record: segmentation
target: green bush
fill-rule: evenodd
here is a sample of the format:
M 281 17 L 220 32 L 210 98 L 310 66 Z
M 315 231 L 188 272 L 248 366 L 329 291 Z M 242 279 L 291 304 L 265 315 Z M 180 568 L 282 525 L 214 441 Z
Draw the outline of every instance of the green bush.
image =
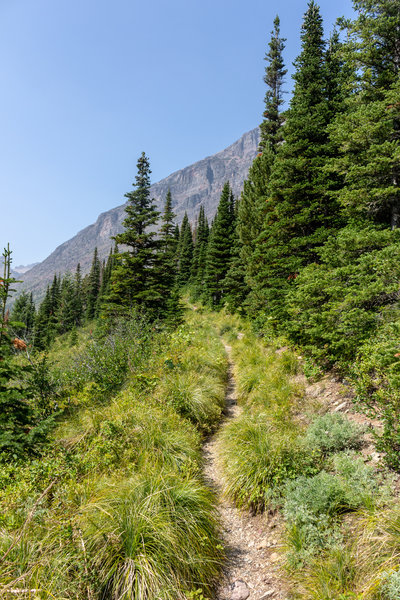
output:
M 382 583 L 380 589 L 380 597 L 383 600 L 400 600 L 400 571 L 392 571 L 394 572 L 384 574 Z
M 301 476 L 294 480 L 287 483 L 284 492 L 285 500 L 283 512 L 286 519 L 290 544 L 294 561 L 301 560 L 319 549 L 335 547 L 341 540 L 341 535 L 334 527 L 336 518 L 342 513 L 355 510 L 362 507 L 369 508 L 375 505 L 378 488 L 378 483 L 373 469 L 365 465 L 361 459 L 350 453 L 343 453 L 333 456 L 332 461 L 333 473 L 323 471 L 312 477 Z
M 385 322 L 374 337 L 360 348 L 357 359 L 352 368 L 352 378 L 357 394 L 357 399 L 360 409 L 379 419 L 383 422 L 383 433 L 376 435 L 377 449 L 385 453 L 385 458 L 389 466 L 400 471 L 400 318 L 397 312 L 386 316 L 393 321 Z
M 328 413 L 324 415 L 316 417 L 307 430 L 305 437 L 305 442 L 308 447 L 318 450 L 325 454 L 336 452 L 347 449 L 358 449 L 362 444 L 362 436 L 365 429 L 353 423 L 343 415 L 339 413 Z

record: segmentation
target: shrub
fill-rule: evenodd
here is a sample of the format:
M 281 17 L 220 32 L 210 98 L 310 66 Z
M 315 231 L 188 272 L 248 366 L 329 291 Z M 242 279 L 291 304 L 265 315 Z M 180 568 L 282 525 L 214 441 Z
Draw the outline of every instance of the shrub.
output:
M 357 400 L 361 409 L 378 418 L 383 422 L 383 434 L 376 434 L 377 446 L 378 450 L 384 452 L 386 461 L 390 467 L 400 471 L 400 341 L 400 317 L 395 314 L 390 318 L 397 317 L 391 322 L 384 323 L 374 338 L 363 345 L 360 350 L 357 359 L 352 368 L 352 377 L 357 393 Z
M 400 571 L 393 571 L 390 573 L 383 573 L 383 580 L 380 589 L 381 596 L 382 600 L 400 600 Z
M 307 430 L 305 438 L 305 442 L 308 447 L 319 450 L 325 454 L 351 448 L 355 449 L 360 447 L 362 443 L 363 428 L 353 423 L 343 415 L 339 413 L 328 413 L 324 415 L 316 417 Z
M 367 466 L 358 458 L 351 454 L 340 454 L 333 457 L 332 462 L 334 473 L 323 471 L 312 477 L 302 476 L 286 484 L 284 493 L 285 501 L 283 512 L 287 522 L 289 541 L 293 553 L 297 553 L 297 557 L 292 555 L 292 561 L 302 560 L 307 556 L 312 554 L 318 549 L 335 547 L 341 540 L 341 535 L 334 527 L 336 517 L 342 513 L 355 510 L 362 507 L 369 508 L 374 507 L 378 484 L 373 469 Z

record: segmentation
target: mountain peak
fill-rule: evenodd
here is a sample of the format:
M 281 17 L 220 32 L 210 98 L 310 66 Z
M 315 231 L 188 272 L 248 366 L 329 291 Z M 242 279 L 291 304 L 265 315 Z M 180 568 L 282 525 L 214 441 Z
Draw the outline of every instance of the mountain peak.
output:
M 214 217 L 224 183 L 228 180 L 235 195 L 239 196 L 251 165 L 257 153 L 259 141 L 259 129 L 255 128 L 245 134 L 238 140 L 225 149 L 171 174 L 165 178 L 151 186 L 151 196 L 155 199 L 158 209 L 162 210 L 168 189 L 171 190 L 173 205 L 177 223 L 181 222 L 186 211 L 190 221 L 194 221 L 201 205 L 204 205 L 206 215 L 210 219 Z M 50 283 L 55 273 L 63 274 L 69 271 L 74 272 L 80 262 L 83 274 L 90 269 L 94 249 L 97 245 L 100 260 L 107 256 L 113 243 L 111 237 L 122 231 L 122 222 L 125 216 L 124 204 L 98 215 L 96 222 L 83 229 L 72 238 L 59 246 L 43 261 L 24 274 L 22 288 L 33 292 L 36 299 L 41 298 L 48 283 Z

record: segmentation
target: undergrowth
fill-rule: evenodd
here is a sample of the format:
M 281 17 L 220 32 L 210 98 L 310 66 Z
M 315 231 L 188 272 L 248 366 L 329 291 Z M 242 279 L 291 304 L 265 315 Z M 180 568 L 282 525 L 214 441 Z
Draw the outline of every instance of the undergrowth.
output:
M 58 345 L 57 353 L 49 356 L 53 377 L 58 378 L 57 399 L 49 397 L 49 401 L 62 402 L 62 415 L 47 447 L 40 458 L 5 464 L 1 471 L 0 492 L 0 586 L 4 597 L 26 597 L 24 590 L 34 589 L 36 598 L 101 599 L 183 600 L 199 595 L 210 598 L 220 570 L 224 553 L 220 541 L 215 498 L 202 481 L 201 436 L 215 427 L 221 415 L 227 364 L 223 347 L 215 331 L 195 314 L 190 314 L 185 324 L 172 331 L 165 331 L 149 326 L 141 319 L 122 324 L 110 335 L 86 333 L 72 353 L 69 346 Z
M 236 418 L 223 426 L 219 436 L 219 454 L 225 480 L 225 492 L 238 506 L 255 512 L 280 509 L 284 522 L 283 542 L 288 581 L 292 598 L 315 600 L 396 600 L 398 557 L 400 553 L 400 523 L 398 508 L 391 505 L 390 477 L 365 464 L 363 456 L 357 453 L 363 446 L 366 429 L 355 424 L 342 414 L 321 414 L 322 407 L 303 393 L 301 372 L 303 361 L 284 339 L 274 340 L 260 338 L 239 317 L 226 315 L 223 311 L 211 319 L 232 348 L 232 356 L 241 412 Z M 318 374 L 306 364 L 307 376 Z

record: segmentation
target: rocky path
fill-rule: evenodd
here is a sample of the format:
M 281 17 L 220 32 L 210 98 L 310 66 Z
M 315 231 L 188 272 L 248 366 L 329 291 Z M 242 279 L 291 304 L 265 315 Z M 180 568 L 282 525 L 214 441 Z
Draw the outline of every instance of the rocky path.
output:
M 281 568 L 280 541 L 280 523 L 275 515 L 259 515 L 253 516 L 247 512 L 236 509 L 234 505 L 223 496 L 223 477 L 218 467 L 217 454 L 217 433 L 208 440 L 204 447 L 205 465 L 205 476 L 218 495 L 219 499 L 219 508 L 223 530 L 223 537 L 227 553 L 227 561 L 224 572 L 224 577 L 217 595 L 218 600 L 253 600 L 282 599 L 286 598 Z M 236 401 L 236 385 L 233 373 L 233 365 L 230 358 L 231 347 L 224 343 L 229 359 L 229 366 L 226 398 L 225 423 L 239 415 L 241 410 Z

